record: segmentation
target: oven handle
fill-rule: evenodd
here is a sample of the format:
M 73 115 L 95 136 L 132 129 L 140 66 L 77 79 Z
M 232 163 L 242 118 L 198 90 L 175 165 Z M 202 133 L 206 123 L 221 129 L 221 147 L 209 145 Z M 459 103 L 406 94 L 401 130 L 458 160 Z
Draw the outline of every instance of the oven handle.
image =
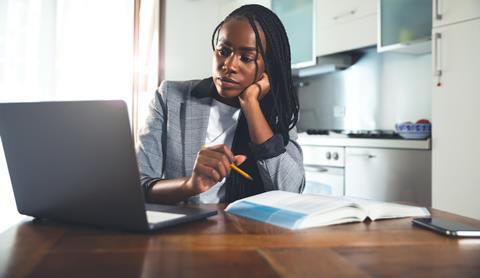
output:
M 329 170 L 326 168 L 318 165 L 310 164 L 304 164 L 304 167 L 305 171 L 316 172 L 326 172 Z
M 362 157 L 370 159 L 374 158 L 377 156 L 370 154 L 354 153 L 350 153 L 352 154 L 348 154 L 348 156 L 353 157 Z

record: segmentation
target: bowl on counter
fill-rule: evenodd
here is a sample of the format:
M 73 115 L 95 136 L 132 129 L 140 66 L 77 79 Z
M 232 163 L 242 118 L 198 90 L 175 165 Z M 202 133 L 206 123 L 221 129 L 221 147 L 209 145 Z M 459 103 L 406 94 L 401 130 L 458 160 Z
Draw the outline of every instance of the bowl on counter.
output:
M 396 131 L 402 138 L 407 139 L 425 139 L 431 136 L 431 124 L 429 123 L 399 123 L 395 125 Z

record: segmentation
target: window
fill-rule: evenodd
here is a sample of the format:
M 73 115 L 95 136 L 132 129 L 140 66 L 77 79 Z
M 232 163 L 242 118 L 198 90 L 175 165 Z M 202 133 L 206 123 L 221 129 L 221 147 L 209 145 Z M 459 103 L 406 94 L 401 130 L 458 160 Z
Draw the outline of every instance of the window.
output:
M 133 71 L 134 0 L 3 0 L 0 3 L 0 102 L 9 102 L 55 100 L 116 99 L 124 99 L 131 111 L 132 103 Z M 0 209 L 2 213 L 0 224 L 0 232 L 19 220 L 20 216 L 16 210 L 2 147 L 0 149 Z

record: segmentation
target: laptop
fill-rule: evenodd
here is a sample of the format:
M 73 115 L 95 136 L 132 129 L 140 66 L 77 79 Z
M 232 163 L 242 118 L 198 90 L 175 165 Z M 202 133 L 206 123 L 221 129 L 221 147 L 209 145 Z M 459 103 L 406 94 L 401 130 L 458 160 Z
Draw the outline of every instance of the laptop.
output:
M 216 209 L 210 209 L 146 204 L 144 190 L 140 184 L 137 163 L 126 104 L 122 101 L 111 100 L 109 101 L 75 101 L 20 103 L 0 103 L 0 134 L 9 171 L 17 208 L 20 213 L 36 217 L 134 231 L 148 231 L 205 218 L 217 214 Z

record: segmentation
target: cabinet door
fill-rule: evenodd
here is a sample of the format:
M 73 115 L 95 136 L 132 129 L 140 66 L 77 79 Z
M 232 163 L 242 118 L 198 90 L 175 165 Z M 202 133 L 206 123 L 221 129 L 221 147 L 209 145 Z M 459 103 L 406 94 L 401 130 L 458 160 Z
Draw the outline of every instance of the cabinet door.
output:
M 420 205 L 429 206 L 431 202 L 431 179 L 430 170 L 431 164 L 430 151 L 422 150 L 408 150 L 360 148 L 346 147 L 345 162 L 345 195 L 348 196 L 384 201 L 402 201 L 413 202 Z
M 432 93 L 432 179 L 433 207 L 480 219 L 480 204 L 479 200 L 480 192 L 480 131 L 479 127 L 480 113 L 479 67 L 480 63 L 480 36 L 476 35 L 480 29 L 480 19 L 433 29 L 433 35 L 435 39 L 433 43 L 432 56 L 435 71 L 441 70 L 440 79 L 434 78 Z M 439 80 L 441 85 L 437 86 Z
M 433 0 L 433 9 L 432 13 L 433 21 L 433 26 L 436 27 L 459 22 L 471 19 L 480 18 L 480 0 Z
M 361 1 L 355 0 L 339 0 L 335 1 L 327 0 L 316 0 L 316 13 L 315 17 L 316 25 L 316 39 L 315 54 L 319 56 L 349 50 L 376 44 L 377 34 L 376 0 L 365 0 Z
M 301 145 L 303 156 L 303 163 L 307 165 L 318 165 L 338 167 L 344 167 L 344 147 L 331 147 L 317 146 Z
M 361 1 L 355 0 L 338 0 L 334 1 L 328 0 L 316 0 L 317 20 L 317 26 L 322 27 L 326 27 L 339 24 L 344 24 L 358 19 L 372 14 L 376 13 L 376 0 L 365 0 Z
M 297 68 L 314 65 L 315 64 L 314 41 L 314 0 L 272 0 L 272 9 L 282 21 L 288 35 L 291 52 L 291 62 L 293 68 Z
M 432 0 L 379 0 L 379 36 L 377 46 L 379 52 L 388 51 L 395 51 L 400 52 L 421 54 L 430 52 L 431 47 L 430 43 L 431 39 L 432 21 Z

